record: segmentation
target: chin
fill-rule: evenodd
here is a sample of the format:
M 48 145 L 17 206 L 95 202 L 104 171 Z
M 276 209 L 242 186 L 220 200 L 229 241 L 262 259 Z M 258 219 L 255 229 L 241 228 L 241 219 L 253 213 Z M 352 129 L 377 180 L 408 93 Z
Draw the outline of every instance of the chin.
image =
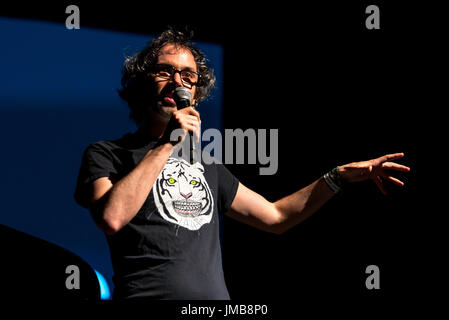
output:
M 158 114 L 165 118 L 169 118 L 172 116 L 173 112 L 177 110 L 176 105 L 166 105 L 158 104 L 155 110 Z

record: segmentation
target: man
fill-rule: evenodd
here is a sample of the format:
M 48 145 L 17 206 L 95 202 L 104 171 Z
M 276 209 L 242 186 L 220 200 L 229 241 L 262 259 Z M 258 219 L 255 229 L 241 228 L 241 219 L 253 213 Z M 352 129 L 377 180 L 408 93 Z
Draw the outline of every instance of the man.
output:
M 385 193 L 381 178 L 402 186 L 403 182 L 386 172 L 393 170 L 408 172 L 409 168 L 391 161 L 403 157 L 401 153 L 386 155 L 376 159 L 339 166 L 308 186 L 275 202 L 271 202 L 241 184 L 223 165 L 192 163 L 172 156 L 174 149 L 188 132 L 199 135 L 200 115 L 192 106 L 178 110 L 173 95 L 175 88 L 183 87 L 191 91 L 191 105 L 194 106 L 207 97 L 214 85 L 215 79 L 201 51 L 195 48 L 184 34 L 169 30 L 153 41 L 149 46 L 126 61 L 120 94 L 127 102 L 139 127 L 136 132 L 113 141 L 102 141 L 89 145 L 84 154 L 75 194 L 77 202 L 89 209 L 95 222 L 107 237 L 114 269 L 115 298 L 146 297 L 160 299 L 230 299 L 223 276 L 219 236 L 218 215 L 222 214 L 266 231 L 280 234 L 299 223 L 315 212 L 337 192 L 343 184 L 370 179 Z M 170 136 L 174 129 L 185 129 L 183 138 L 173 141 Z

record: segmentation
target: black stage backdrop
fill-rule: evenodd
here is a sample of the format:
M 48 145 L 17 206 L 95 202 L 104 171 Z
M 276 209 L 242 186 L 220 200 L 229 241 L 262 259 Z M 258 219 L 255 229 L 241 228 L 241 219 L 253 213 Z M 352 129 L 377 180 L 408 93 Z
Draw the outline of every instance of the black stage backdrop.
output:
M 170 25 L 180 26 L 189 25 L 196 33 L 195 39 L 220 43 L 224 48 L 224 128 L 262 128 L 279 130 L 279 162 L 277 174 L 270 176 L 259 176 L 259 165 L 228 165 L 229 169 L 246 185 L 271 200 L 276 200 L 309 184 L 336 165 L 377 157 L 387 153 L 403 152 L 407 155 L 400 162 L 412 167 L 412 173 L 402 176 L 407 185 L 403 189 L 387 186 L 390 194 L 383 196 L 373 183 L 366 182 L 350 186 L 309 219 L 281 236 L 264 233 L 225 218 L 223 229 L 223 254 L 226 279 L 232 299 L 261 301 L 290 300 L 302 295 L 338 297 L 418 297 L 434 292 L 443 273 L 438 261 L 436 232 L 431 231 L 438 213 L 431 207 L 435 185 L 425 178 L 447 169 L 439 169 L 438 140 L 443 131 L 437 113 L 442 104 L 437 95 L 444 86 L 435 76 L 440 72 L 441 40 L 436 15 L 439 10 L 422 4 L 373 2 L 381 9 L 381 30 L 367 30 L 365 24 L 367 3 L 328 2 L 288 4 L 259 3 L 251 7 L 222 2 L 215 5 L 195 3 L 164 6 L 116 4 L 100 5 L 82 3 L 82 25 L 156 35 Z M 37 4 L 21 8 L 5 8 L 6 15 L 65 21 L 64 4 L 44 8 Z M 367 265 L 377 265 L 380 269 L 381 290 L 366 290 Z M 433 168 L 423 164 L 425 159 L 435 159 Z

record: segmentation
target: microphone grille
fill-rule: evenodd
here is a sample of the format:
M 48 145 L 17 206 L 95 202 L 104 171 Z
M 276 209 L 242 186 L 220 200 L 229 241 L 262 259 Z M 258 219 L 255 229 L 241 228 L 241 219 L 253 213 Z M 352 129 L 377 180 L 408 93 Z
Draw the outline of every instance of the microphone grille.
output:
M 181 87 L 177 87 L 174 91 L 174 97 L 175 101 L 178 100 L 188 100 L 190 103 L 191 97 L 191 92 L 187 88 Z

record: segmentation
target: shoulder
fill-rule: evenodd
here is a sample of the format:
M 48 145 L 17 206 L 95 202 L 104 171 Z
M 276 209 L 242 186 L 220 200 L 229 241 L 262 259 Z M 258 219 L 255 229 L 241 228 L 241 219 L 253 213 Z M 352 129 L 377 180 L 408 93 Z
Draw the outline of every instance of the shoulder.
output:
M 85 150 L 85 153 L 96 153 L 101 152 L 110 153 L 114 150 L 117 149 L 121 149 L 125 147 L 126 143 L 129 139 L 130 133 L 126 134 L 122 137 L 118 139 L 112 140 L 102 140 L 94 142 L 88 145 Z

